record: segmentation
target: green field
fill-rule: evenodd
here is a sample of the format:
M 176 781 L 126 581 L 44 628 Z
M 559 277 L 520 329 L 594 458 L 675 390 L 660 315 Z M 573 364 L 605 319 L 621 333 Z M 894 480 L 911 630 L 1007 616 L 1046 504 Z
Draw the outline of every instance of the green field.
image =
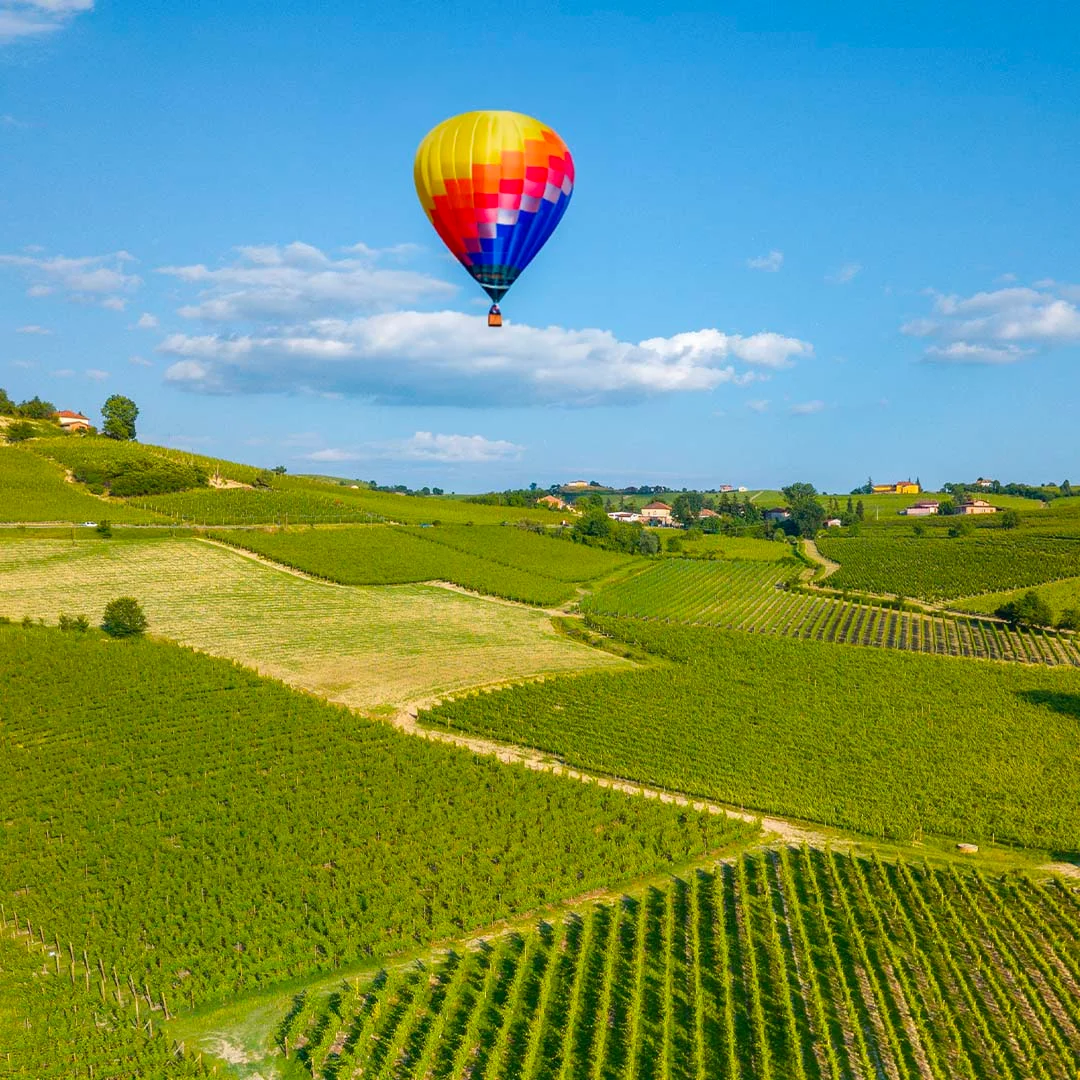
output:
M 1020 588 L 1080 574 L 1080 542 L 1028 536 L 1019 531 L 991 530 L 959 538 L 870 536 L 851 538 L 822 538 L 817 545 L 822 554 L 840 564 L 841 569 L 829 578 L 829 586 L 942 600 L 999 590 L 1004 587 Z
M 0 838 L 0 891 L 8 919 L 62 944 L 61 975 L 68 977 L 70 941 L 81 973 L 82 949 L 111 976 L 114 964 L 126 997 L 128 976 L 157 1003 L 163 993 L 175 1009 L 386 955 L 397 950 L 468 930 L 554 900 L 691 859 L 749 831 L 744 824 L 554 777 L 408 736 L 275 684 L 226 662 L 154 641 L 112 641 L 100 635 L 5 627 L 0 628 L 0 678 L 5 688 L 0 745 L 6 827 Z M 65 702 L 61 720 L 48 703 L 59 691 Z
M 1056 619 L 1066 609 L 1080 609 L 1080 577 L 1073 577 L 1050 582 L 1036 587 L 1034 591 L 1048 602 Z M 1007 602 L 1017 599 L 1029 590 L 1024 588 L 983 594 L 969 598 L 961 598 L 955 601 L 952 606 L 964 610 L 992 613 Z
M 366 983 L 344 982 L 329 995 L 299 998 L 274 1035 L 305 1074 L 327 1080 L 345 1076 L 532 1078 L 579 1077 L 772 1078 L 1043 1076 L 1049 1080 L 1073 1078 L 1080 1047 L 1080 908 L 1062 887 L 828 854 L 784 849 L 749 856 L 528 931 L 380 973 Z
M 579 584 L 617 571 L 631 564 L 632 557 L 606 552 L 512 527 L 494 526 L 442 526 L 428 529 L 386 527 L 306 530 L 215 532 L 215 537 L 262 554 L 283 564 L 326 579 L 352 585 L 382 584 L 442 580 L 473 590 L 537 605 L 557 606 L 573 598 Z
M 134 498 L 129 502 L 161 517 L 181 523 L 208 526 L 275 524 L 351 523 L 368 523 L 383 519 L 368 509 L 322 491 L 300 488 L 292 490 L 236 488 L 214 489 L 210 488 Z
M 97 623 L 109 598 L 134 594 L 147 610 L 152 632 L 241 663 L 329 699 L 361 709 L 424 698 L 467 687 L 549 672 L 624 664 L 619 660 L 558 636 L 544 614 L 421 585 L 354 588 L 308 580 L 199 540 L 61 542 L 28 540 L 0 541 L 0 613 L 17 620 L 27 615 L 55 623 L 60 613 L 84 613 Z
M 682 554 L 686 556 L 721 559 L 765 561 L 770 562 L 791 558 L 791 546 L 770 540 L 691 533 L 678 535 L 682 545 Z M 658 530 L 662 540 L 673 535 L 665 530 Z
M 0 446 L 0 522 L 97 521 L 103 519 L 136 523 L 157 521 L 162 519 L 143 509 L 133 507 L 120 500 L 98 498 L 90 494 L 80 485 L 67 482 L 61 467 L 19 447 Z
M 726 561 L 719 563 L 667 558 L 631 578 L 603 588 L 581 601 L 581 609 L 588 613 L 681 622 L 841 644 L 887 648 L 949 656 L 1043 664 L 1080 666 L 1080 645 L 1073 635 L 1009 626 L 997 620 L 967 618 L 888 609 L 853 598 L 833 598 L 811 591 L 786 587 L 804 565 L 791 559 L 774 563 Z
M 925 833 L 1080 852 L 1080 725 L 1080 673 L 1071 670 L 962 662 L 889 650 L 842 648 L 829 644 L 633 620 L 595 619 L 596 627 L 617 639 L 645 648 L 669 661 L 652 669 L 568 678 L 461 697 L 420 716 L 429 725 L 470 731 L 554 753 L 579 767 L 887 838 L 909 839 Z

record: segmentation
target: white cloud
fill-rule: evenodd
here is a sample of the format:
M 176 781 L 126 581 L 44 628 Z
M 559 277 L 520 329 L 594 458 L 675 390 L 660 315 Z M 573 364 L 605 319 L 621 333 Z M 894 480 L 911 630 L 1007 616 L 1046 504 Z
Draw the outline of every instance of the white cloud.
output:
M 100 369 L 91 368 L 85 370 L 84 374 L 86 378 L 97 381 L 104 381 L 110 377 L 110 373 Z
M 461 463 L 481 463 L 519 457 L 524 447 L 505 440 L 491 440 L 479 435 L 439 434 L 430 432 L 418 431 L 411 438 L 403 440 L 396 444 L 387 444 L 387 448 L 392 454 L 395 449 L 399 457 L 410 460 Z
M 74 377 L 76 373 L 73 369 L 67 368 L 50 371 L 50 376 L 58 378 L 67 378 Z
M 135 260 L 125 250 L 105 255 L 71 258 L 63 256 L 46 256 L 34 254 L 0 254 L 0 266 L 8 266 L 21 271 L 29 282 L 27 296 L 42 297 L 59 292 L 74 300 L 99 304 L 105 307 L 122 310 L 126 302 L 122 295 L 136 290 L 141 283 L 139 276 L 126 272 L 126 265 Z
M 20 334 L 33 335 L 51 335 L 52 331 L 39 325 L 33 324 L 17 327 L 16 332 Z
M 851 282 L 860 273 L 863 268 L 861 264 L 857 262 L 850 262 L 842 266 L 832 273 L 826 276 L 826 281 L 835 284 L 846 284 Z
M 142 367 L 152 367 L 154 366 L 153 362 L 139 355 L 132 355 L 129 359 L 129 364 Z
M 747 265 L 749 268 L 766 272 L 776 272 L 780 270 L 784 260 L 783 252 L 773 249 L 766 255 L 752 258 L 747 260 Z
M 359 311 L 376 312 L 429 299 L 445 300 L 457 292 L 457 287 L 423 273 L 378 267 L 377 259 L 384 254 L 406 255 L 407 244 L 382 252 L 358 244 L 348 250 L 351 257 L 334 259 L 310 244 L 296 242 L 283 246 L 272 245 L 240 247 L 234 264 L 214 270 L 202 265 L 160 267 L 158 271 L 199 289 L 197 300 L 178 309 L 184 317 L 214 322 L 259 322 L 335 315 L 350 316 Z
M 813 355 L 811 344 L 770 332 L 744 336 L 707 329 L 633 343 L 618 340 L 610 331 L 506 324 L 499 332 L 489 329 L 484 318 L 451 311 L 428 313 L 401 311 L 346 320 L 318 319 L 298 327 L 247 335 L 170 335 L 159 346 L 160 353 L 177 358 L 165 374 L 170 383 L 205 392 L 297 391 L 362 395 L 386 403 L 489 405 L 561 403 L 587 405 L 675 392 L 705 391 L 743 379 L 754 370 L 790 368 L 798 357 Z
M 797 403 L 790 406 L 789 411 L 792 415 L 810 415 L 820 412 L 825 409 L 825 402 L 821 400 L 812 400 L 807 402 Z
M 962 296 L 929 292 L 933 300 L 933 314 L 910 320 L 900 328 L 909 336 L 937 339 L 925 352 L 926 359 L 936 362 L 998 365 L 1012 363 L 1042 347 L 1080 343 L 1080 287 L 1044 280 L 1033 286 L 1014 286 Z
M 305 460 L 321 463 L 336 463 L 372 460 L 397 460 L 476 464 L 518 458 L 525 447 L 506 440 L 495 440 L 479 435 L 446 434 L 418 431 L 411 437 L 367 444 L 354 448 L 325 448 L 304 455 Z
M 159 321 L 157 317 L 150 313 L 144 312 L 135 323 L 135 327 L 141 329 L 153 329 L 158 327 Z
M 747 402 L 746 407 L 752 411 L 759 413 L 763 413 L 767 411 L 770 403 L 768 399 L 755 399 Z
M 47 35 L 64 28 L 77 13 L 92 11 L 95 0 L 0 0 L 0 44 Z
M 973 344 L 960 341 L 941 346 L 931 346 L 926 349 L 925 356 L 926 360 L 940 363 L 1001 365 L 1014 363 L 1030 354 L 1031 350 L 1011 345 L 995 346 Z
M 33 361 L 21 360 L 15 360 L 10 362 L 10 366 L 18 369 L 29 370 L 34 368 L 38 365 Z

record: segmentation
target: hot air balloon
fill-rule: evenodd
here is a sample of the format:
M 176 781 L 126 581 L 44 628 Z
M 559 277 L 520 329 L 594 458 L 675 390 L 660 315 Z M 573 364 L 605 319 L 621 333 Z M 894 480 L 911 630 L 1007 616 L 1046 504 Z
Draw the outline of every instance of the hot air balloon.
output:
M 417 150 L 413 172 L 417 193 L 431 223 L 448 248 L 493 300 L 488 319 L 489 326 L 502 326 L 499 301 L 552 234 L 569 204 L 574 182 L 574 164 L 564 141 L 550 128 L 529 116 L 509 111 L 471 111 L 443 121 L 428 133 Z

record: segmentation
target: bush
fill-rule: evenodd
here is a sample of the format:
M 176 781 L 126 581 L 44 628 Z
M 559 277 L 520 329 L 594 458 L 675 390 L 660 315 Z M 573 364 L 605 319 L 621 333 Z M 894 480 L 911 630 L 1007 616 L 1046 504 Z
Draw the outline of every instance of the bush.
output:
M 70 616 L 62 613 L 60 614 L 58 624 L 61 631 L 66 631 L 84 632 L 88 631 L 90 626 L 89 621 L 84 615 L 74 616 Z
M 95 530 L 100 537 L 107 539 L 112 537 L 112 531 L 110 523 L 107 519 L 102 519 L 97 525 Z
M 34 437 L 37 433 L 35 427 L 30 423 L 24 420 L 19 420 L 8 425 L 4 433 L 7 442 L 12 443 L 22 442 Z
M 1049 604 L 1033 590 L 1027 590 L 1019 600 L 1010 601 L 998 608 L 995 614 L 1004 619 L 1012 625 L 1053 626 L 1053 615 Z
M 115 637 L 139 636 L 148 629 L 148 620 L 137 600 L 132 597 L 122 597 L 110 601 L 106 607 L 101 628 L 109 635 Z
M 1057 624 L 1060 629 L 1070 630 L 1075 631 L 1080 630 L 1080 609 L 1074 608 L 1068 608 L 1063 611 L 1059 619 Z

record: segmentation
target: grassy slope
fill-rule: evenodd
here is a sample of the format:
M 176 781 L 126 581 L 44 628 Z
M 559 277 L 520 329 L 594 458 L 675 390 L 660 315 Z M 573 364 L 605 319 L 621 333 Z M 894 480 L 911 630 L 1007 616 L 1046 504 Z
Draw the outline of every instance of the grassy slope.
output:
M 920 830 L 959 838 L 1011 840 L 1029 846 L 1080 851 L 1080 727 L 1080 674 L 1066 669 L 1038 670 L 626 620 L 599 619 L 596 623 L 622 639 L 645 645 L 676 663 L 611 678 L 596 676 L 556 680 L 448 702 L 430 714 L 431 723 L 449 724 L 557 753 L 576 765 L 876 835 L 907 838 Z
M 54 623 L 60 612 L 85 613 L 96 622 L 109 598 L 134 594 L 145 606 L 153 632 L 238 661 L 339 702 L 362 709 L 538 673 L 622 663 L 557 635 L 545 615 L 418 585 L 364 589 L 317 583 L 262 565 L 239 554 L 193 540 L 64 543 L 29 540 L 0 542 L 0 615 L 43 617 Z
M 161 520 L 157 515 L 117 500 L 106 500 L 90 495 L 82 486 L 66 482 L 62 467 L 20 447 L 0 446 L 0 522 L 15 522 L 108 520 L 138 523 Z
M 1056 618 L 1067 608 L 1080 608 L 1080 577 L 1071 577 L 1038 585 L 1034 590 L 1049 603 Z M 978 595 L 953 601 L 951 606 L 964 610 L 992 613 L 1005 603 L 1019 598 L 1026 592 L 1027 588 L 1016 589 Z
M 5 830 L 0 839 L 0 892 L 6 909 L 97 960 L 171 1000 L 172 1009 L 382 956 L 568 896 L 693 858 L 746 831 L 745 825 L 503 764 L 437 743 L 412 738 L 266 680 L 234 665 L 154 640 L 113 642 L 102 635 L 0 627 L 0 681 L 5 687 L 0 745 Z

